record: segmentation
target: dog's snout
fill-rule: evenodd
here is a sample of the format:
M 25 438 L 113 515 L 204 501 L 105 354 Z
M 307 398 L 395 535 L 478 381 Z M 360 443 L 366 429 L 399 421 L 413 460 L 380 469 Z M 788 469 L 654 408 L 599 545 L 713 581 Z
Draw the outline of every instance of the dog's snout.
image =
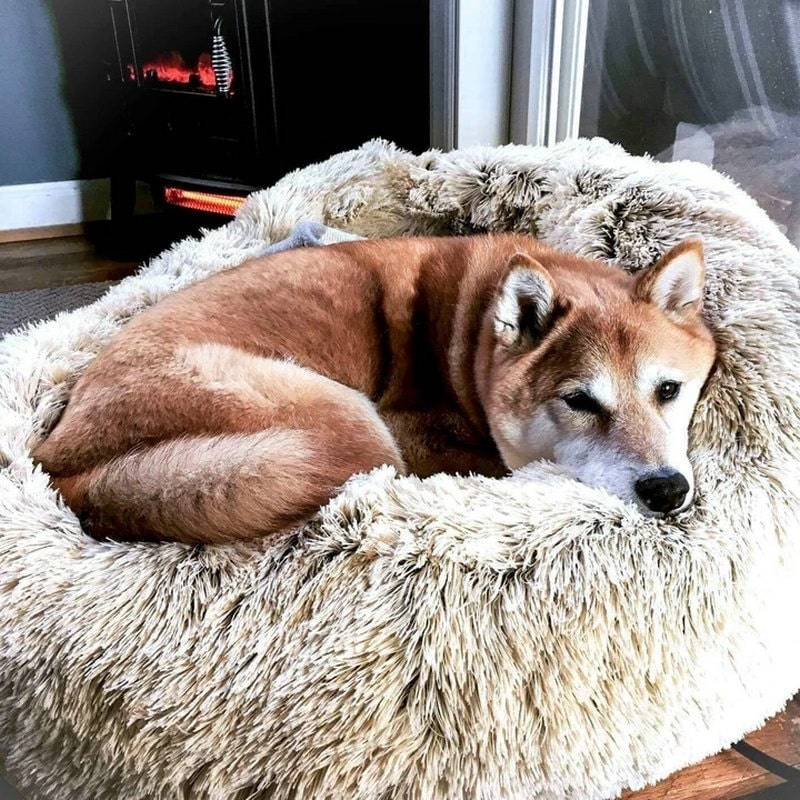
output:
M 666 513 L 679 509 L 683 504 L 690 489 L 688 481 L 680 472 L 673 470 L 663 470 L 636 482 L 635 489 L 638 496 L 648 509 L 655 512 Z

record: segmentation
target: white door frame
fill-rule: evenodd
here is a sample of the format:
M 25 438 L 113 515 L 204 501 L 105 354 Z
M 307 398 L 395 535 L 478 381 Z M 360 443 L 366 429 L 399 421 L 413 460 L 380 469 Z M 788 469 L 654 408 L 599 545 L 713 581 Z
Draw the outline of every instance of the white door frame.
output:
M 458 56 L 458 0 L 430 0 L 430 40 L 429 44 L 430 66 L 430 146 L 447 151 L 457 147 L 457 117 L 456 113 Z
M 578 137 L 590 0 L 515 0 L 514 41 L 510 117 L 510 140 L 519 143 L 550 146 L 559 140 Z
M 509 142 L 543 145 L 578 136 L 590 0 L 431 0 L 431 143 L 433 147 L 449 149 L 477 144 L 494 145 Z

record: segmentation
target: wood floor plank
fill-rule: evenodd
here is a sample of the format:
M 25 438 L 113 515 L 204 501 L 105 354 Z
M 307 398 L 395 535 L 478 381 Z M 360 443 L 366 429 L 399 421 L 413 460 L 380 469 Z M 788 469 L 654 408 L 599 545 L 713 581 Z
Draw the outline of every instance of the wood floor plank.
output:
M 35 259 L 47 256 L 53 256 L 77 253 L 85 253 L 94 252 L 95 246 L 84 236 L 76 235 L 35 241 L 17 242 L 0 244 L 0 270 L 7 264 L 23 260 Z
M 117 280 L 133 273 L 139 266 L 188 235 L 196 235 L 207 220 L 199 218 L 169 215 L 152 215 L 134 218 L 129 224 L 115 226 L 107 221 L 87 224 L 79 231 L 69 231 L 67 235 L 51 238 L 0 242 L 0 292 L 41 288 L 95 281 Z
M 99 281 L 118 280 L 134 273 L 139 265 L 135 262 L 122 262 L 99 258 L 90 253 L 69 256 L 47 257 L 32 261 L 24 259 L 15 266 L 7 266 L 0 268 L 0 292 L 16 291 Z
M 213 227 L 226 221 L 202 214 L 171 213 L 143 215 L 126 222 L 115 224 L 109 221 L 89 222 L 78 230 L 67 230 L 63 236 L 22 240 L 12 237 L 0 242 L 0 292 L 41 288 L 94 281 L 117 280 L 133 273 L 139 266 L 186 237 L 199 235 L 203 228 Z
M 39 239 L 49 239 L 70 236 L 83 235 L 86 231 L 86 225 L 82 223 L 67 224 L 48 226 L 41 226 L 30 228 L 6 230 L 0 231 L 0 243 L 13 242 L 27 242 Z

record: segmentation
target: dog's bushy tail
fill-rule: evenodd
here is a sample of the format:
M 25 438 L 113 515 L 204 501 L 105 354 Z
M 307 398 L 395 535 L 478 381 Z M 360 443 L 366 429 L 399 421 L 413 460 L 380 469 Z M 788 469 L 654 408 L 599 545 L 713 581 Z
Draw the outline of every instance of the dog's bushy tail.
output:
M 53 478 L 53 483 L 82 521 L 87 531 L 98 538 L 130 539 L 168 539 L 186 543 L 216 543 L 265 535 L 304 521 L 329 500 L 352 473 L 395 461 L 393 453 L 362 452 L 358 460 L 346 445 L 335 447 L 317 433 L 297 430 L 270 429 L 259 433 L 190 437 L 163 442 L 149 448 L 132 451 L 79 475 Z

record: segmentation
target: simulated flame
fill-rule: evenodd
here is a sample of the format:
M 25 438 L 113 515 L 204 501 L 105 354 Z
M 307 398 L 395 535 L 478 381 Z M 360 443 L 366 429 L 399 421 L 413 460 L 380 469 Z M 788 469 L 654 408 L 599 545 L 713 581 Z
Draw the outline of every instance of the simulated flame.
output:
M 216 77 L 212 66 L 211 55 L 207 53 L 201 54 L 194 69 L 189 67 L 179 51 L 171 51 L 141 65 L 141 75 L 144 80 L 156 80 L 163 83 L 180 84 L 184 85 L 193 84 L 207 90 L 214 90 L 216 86 Z M 128 75 L 130 80 L 135 81 L 137 77 L 135 67 L 131 63 L 128 67 Z

